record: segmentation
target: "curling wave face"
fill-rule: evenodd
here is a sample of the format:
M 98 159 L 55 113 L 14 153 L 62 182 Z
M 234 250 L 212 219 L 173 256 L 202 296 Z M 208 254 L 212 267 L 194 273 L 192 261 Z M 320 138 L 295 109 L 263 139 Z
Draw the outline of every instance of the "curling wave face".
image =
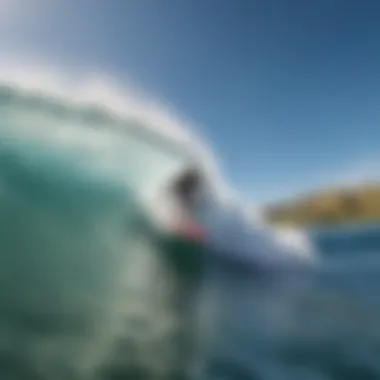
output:
M 161 257 L 155 236 L 143 223 L 148 198 L 161 181 L 181 164 L 181 157 L 169 149 L 154 149 L 159 142 L 135 136 L 147 129 L 147 120 L 134 113 L 129 118 L 98 106 L 68 100 L 61 96 L 13 84 L 2 84 L 0 88 L 0 165 L 1 169 L 0 202 L 0 265 L 2 269 L 0 297 L 4 363 L 0 368 L 0 377 L 16 379 L 86 379 L 117 371 L 127 378 L 165 378 L 179 370 L 181 350 L 175 340 L 183 317 L 172 299 L 181 297 L 181 280 Z

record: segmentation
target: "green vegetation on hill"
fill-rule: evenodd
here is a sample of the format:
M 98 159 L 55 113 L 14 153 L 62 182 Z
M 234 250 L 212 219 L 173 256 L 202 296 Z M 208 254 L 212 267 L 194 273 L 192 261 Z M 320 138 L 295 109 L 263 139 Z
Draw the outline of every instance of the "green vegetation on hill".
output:
M 352 188 L 327 190 L 322 192 L 307 196 L 301 197 L 295 200 L 267 206 L 265 209 L 265 217 L 271 222 L 277 224 L 288 224 L 304 226 L 316 226 L 339 225 L 351 223 L 367 223 L 380 221 L 380 184 L 376 185 L 369 185 Z

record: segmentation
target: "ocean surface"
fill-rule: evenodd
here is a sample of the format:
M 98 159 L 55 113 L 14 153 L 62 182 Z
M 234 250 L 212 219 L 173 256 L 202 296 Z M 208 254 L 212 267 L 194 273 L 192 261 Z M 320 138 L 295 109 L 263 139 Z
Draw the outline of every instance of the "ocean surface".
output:
M 272 278 L 259 279 L 247 271 L 235 270 L 229 264 L 219 263 L 214 275 L 218 284 L 215 293 L 219 295 L 218 332 L 213 349 L 207 364 L 205 379 L 356 379 L 380 379 L 380 230 L 380 226 L 368 226 L 309 232 L 310 236 L 319 249 L 323 257 L 322 265 L 313 275 L 311 280 L 305 285 L 306 289 L 289 302 L 281 302 L 281 292 L 276 286 L 276 279 Z
M 158 182 L 181 163 L 181 154 L 154 148 L 156 143 L 143 142 L 122 131 L 151 123 L 151 119 L 134 112 L 116 116 L 100 107 L 90 106 L 65 98 L 4 84 L 0 88 L 0 378 L 16 380 L 180 380 L 193 376 L 198 380 L 249 380 L 380 379 L 380 226 L 308 232 L 323 256 L 321 265 L 300 278 L 295 273 L 263 273 L 248 264 L 236 264 L 209 251 L 203 266 L 202 281 L 189 283 L 164 257 L 162 246 L 151 231 L 144 229 L 143 215 L 154 203 L 151 198 Z M 202 342 L 194 357 L 186 352 L 190 341 L 184 332 Z M 195 371 L 185 374 L 186 363 L 192 362 Z M 176 255 L 183 255 L 183 251 L 177 248 Z

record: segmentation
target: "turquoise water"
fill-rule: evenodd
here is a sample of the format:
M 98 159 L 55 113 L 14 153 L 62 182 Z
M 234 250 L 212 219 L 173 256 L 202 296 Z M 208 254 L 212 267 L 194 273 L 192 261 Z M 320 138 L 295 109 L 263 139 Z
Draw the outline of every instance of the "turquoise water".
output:
M 135 380 L 139 379 L 254 380 L 375 379 L 380 378 L 380 298 L 380 227 L 372 226 L 357 230 L 315 231 L 310 234 L 324 255 L 322 264 L 294 294 L 285 292 L 287 280 L 294 280 L 294 273 L 261 273 L 255 268 L 207 252 L 207 260 L 197 262 L 198 266 L 183 265 L 175 259 L 195 256 L 194 248 L 173 242 L 170 246 L 158 238 L 146 219 L 146 212 L 161 180 L 182 163 L 184 154 L 167 148 L 161 150 L 159 139 L 149 140 L 134 119 L 115 117 L 103 109 L 83 106 L 0 85 L 0 378 L 16 380 Z M 187 366 L 200 376 L 185 376 L 184 370 Z
M 146 202 L 161 178 L 180 163 L 182 157 L 166 149 L 155 149 L 151 142 L 129 132 L 138 130 L 134 120 L 114 118 L 104 110 L 76 105 L 7 87 L 0 87 L 0 311 L 0 378 L 16 380 L 39 379 L 78 379 L 115 378 L 118 373 L 129 379 L 168 378 L 182 366 L 184 343 L 178 343 L 184 312 L 175 300 L 180 298 L 184 283 L 161 252 L 161 245 L 145 220 Z

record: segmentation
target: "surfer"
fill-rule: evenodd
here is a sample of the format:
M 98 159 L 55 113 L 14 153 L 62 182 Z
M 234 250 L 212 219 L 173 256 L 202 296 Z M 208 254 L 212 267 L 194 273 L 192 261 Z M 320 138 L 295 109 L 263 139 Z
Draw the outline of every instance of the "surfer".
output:
M 265 224 L 248 217 L 246 212 L 231 202 L 222 202 L 218 197 L 207 185 L 207 181 L 196 167 L 189 167 L 175 182 L 173 186 L 173 192 L 183 214 L 187 219 L 191 219 L 203 230 L 205 242 L 213 252 L 221 254 L 227 259 L 234 261 L 239 261 L 264 268 L 277 266 L 281 267 L 313 261 L 314 255 L 313 250 L 301 232 L 277 229 Z

